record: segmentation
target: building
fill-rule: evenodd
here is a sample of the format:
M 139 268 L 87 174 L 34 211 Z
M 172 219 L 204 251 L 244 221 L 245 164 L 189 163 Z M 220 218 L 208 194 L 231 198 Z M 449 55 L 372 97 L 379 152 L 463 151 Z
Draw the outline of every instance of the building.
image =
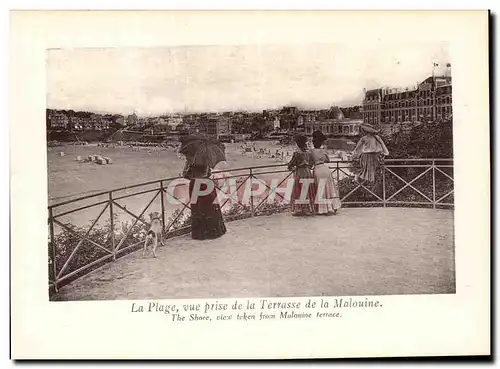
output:
M 300 126 L 310 124 L 316 121 L 316 116 L 315 112 L 307 111 L 300 111 L 297 120 L 297 125 Z
M 73 116 L 74 117 L 70 117 L 70 122 L 71 130 L 76 131 L 81 131 L 84 129 L 85 123 L 90 119 L 86 118 Z
M 449 119 L 452 115 L 452 89 L 451 82 L 448 84 L 441 84 L 436 87 L 435 99 L 436 119 Z
M 88 119 L 85 119 L 83 122 L 83 130 L 85 131 L 89 131 L 93 130 L 94 124 L 93 126 L 92 118 Z
M 204 133 L 208 135 L 212 135 L 218 138 L 222 135 L 230 135 L 232 132 L 232 126 L 230 118 L 226 116 L 208 116 L 203 119 L 198 125 L 198 130 L 200 133 Z
M 331 119 L 340 120 L 345 119 L 344 113 L 342 111 L 338 106 L 332 106 L 328 111 L 326 115 L 328 118 L 326 119 Z
M 91 117 L 90 121 L 90 125 L 88 124 L 85 126 L 89 128 L 87 128 L 83 127 L 87 130 L 89 130 L 100 131 L 109 129 L 110 124 L 110 120 L 104 117 L 97 115 L 95 115 Z
M 363 122 L 378 126 L 380 125 L 381 115 L 381 109 L 382 99 L 384 96 L 384 89 L 375 89 L 371 90 L 365 91 L 365 96 L 363 102 Z
M 284 106 L 279 113 L 280 124 L 281 128 L 288 129 L 286 130 L 295 128 L 295 126 L 297 126 L 299 122 L 299 111 L 297 107 L 293 106 Z
M 66 115 L 62 113 L 58 113 L 54 112 L 54 113 L 49 114 L 48 118 L 49 120 L 49 125 L 50 129 L 57 130 L 66 130 L 68 127 L 69 120 L 67 116 Z
M 305 133 L 309 135 L 318 130 L 327 136 L 332 137 L 350 137 L 359 135 L 359 126 L 363 123 L 363 119 L 349 119 L 343 118 L 341 119 L 326 119 L 310 122 L 305 122 Z
M 158 117 L 154 118 L 151 118 L 149 122 L 152 126 L 152 132 L 155 134 L 161 134 L 170 132 L 176 126 L 172 127 L 169 123 L 169 121 L 167 118 L 163 117 Z
M 47 117 L 50 129 L 56 130 L 60 130 L 62 129 L 70 131 L 100 131 L 107 130 L 116 123 L 123 124 L 123 117 L 109 114 L 103 115 L 85 112 L 77 112 L 71 111 L 67 112 L 63 111 L 49 111 Z
M 363 121 L 373 125 L 384 130 L 388 129 L 392 131 L 395 124 L 409 123 L 416 124 L 434 121 L 437 119 L 443 119 L 452 115 L 452 90 L 451 77 L 447 76 L 433 76 L 429 77 L 412 89 L 399 90 L 384 88 L 375 89 L 366 91 L 363 103 Z
M 330 137 L 350 137 L 359 135 L 359 127 L 362 122 L 363 124 L 363 119 L 358 119 L 346 118 L 340 108 L 334 106 L 329 109 L 318 116 L 318 118 L 314 117 L 314 115 L 310 115 L 309 119 L 305 120 L 305 134 L 311 134 L 317 130 Z

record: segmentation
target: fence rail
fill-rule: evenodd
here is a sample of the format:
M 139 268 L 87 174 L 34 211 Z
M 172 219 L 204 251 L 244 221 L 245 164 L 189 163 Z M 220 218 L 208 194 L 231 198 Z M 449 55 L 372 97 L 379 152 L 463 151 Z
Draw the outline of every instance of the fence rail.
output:
M 186 199 L 187 181 L 177 177 L 147 182 L 101 192 L 48 206 L 49 288 L 50 292 L 57 292 L 58 288 L 102 265 L 137 249 L 144 240 L 144 231 L 150 226 L 145 214 L 156 209 L 161 214 L 164 236 L 168 238 L 190 232 L 189 203 Z M 405 206 L 439 208 L 454 208 L 453 159 L 389 159 L 382 164 L 375 183 L 367 185 L 358 184 L 352 181 L 352 161 L 335 161 L 328 164 L 334 178 L 339 186 L 342 206 Z M 293 174 L 287 170 L 285 163 L 232 169 L 230 173 L 214 172 L 235 180 L 235 186 L 228 191 L 217 184 L 216 191 L 226 193 L 225 201 L 221 203 L 226 221 L 283 211 L 288 208 L 287 198 L 277 191 Z M 261 185 L 266 191 L 258 196 L 251 191 L 247 200 L 238 195 L 243 189 L 257 183 Z M 90 218 L 88 227 L 78 227 L 74 224 L 79 218 L 86 219 L 82 214 L 91 209 L 99 209 L 98 213 Z M 122 223 L 118 212 L 131 219 L 131 223 Z M 175 189 L 183 189 L 184 196 L 175 193 Z M 61 219 L 68 216 L 73 217 L 69 222 Z M 106 223 L 104 227 L 97 224 L 104 219 Z M 175 181 L 179 182 L 178 186 L 171 186 Z M 269 202 L 271 196 L 278 201 Z M 275 180 L 274 186 L 269 180 Z M 133 202 L 125 204 L 124 200 Z M 56 226 L 61 230 L 56 232 Z

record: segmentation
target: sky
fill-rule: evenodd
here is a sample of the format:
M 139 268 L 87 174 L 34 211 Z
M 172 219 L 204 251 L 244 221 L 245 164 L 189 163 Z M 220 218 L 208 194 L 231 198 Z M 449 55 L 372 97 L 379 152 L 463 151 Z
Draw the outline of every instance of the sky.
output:
M 363 45 L 357 44 L 247 45 L 193 46 L 154 48 L 132 48 L 58 49 L 47 51 L 47 107 L 54 109 L 69 109 L 128 115 L 135 111 L 139 116 L 157 115 L 180 112 L 212 112 L 221 111 L 277 109 L 289 104 L 305 109 L 322 109 L 335 105 L 346 106 L 361 104 L 365 89 L 384 87 L 411 87 L 432 74 L 433 63 L 440 64 L 435 70 L 436 75 L 442 74 L 449 60 L 447 43 L 380 42 Z

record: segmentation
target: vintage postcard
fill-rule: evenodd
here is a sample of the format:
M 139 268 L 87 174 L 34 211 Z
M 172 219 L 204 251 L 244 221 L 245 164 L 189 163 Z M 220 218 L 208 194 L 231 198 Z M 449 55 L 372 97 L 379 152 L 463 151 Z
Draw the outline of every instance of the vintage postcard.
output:
M 86 12 L 19 11 L 11 13 L 12 287 L 12 358 L 159 359 L 260 359 L 486 355 L 490 354 L 489 309 L 489 142 L 488 11 L 318 11 L 308 12 L 204 11 Z

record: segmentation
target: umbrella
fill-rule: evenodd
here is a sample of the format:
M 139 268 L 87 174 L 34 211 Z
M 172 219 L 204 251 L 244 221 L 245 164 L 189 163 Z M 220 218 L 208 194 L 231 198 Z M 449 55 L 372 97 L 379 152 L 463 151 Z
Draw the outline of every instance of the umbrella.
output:
M 179 152 L 189 158 L 193 165 L 208 166 L 213 169 L 219 162 L 226 160 L 225 153 L 225 147 L 223 143 L 207 135 L 196 133 L 181 138 L 181 146 Z

